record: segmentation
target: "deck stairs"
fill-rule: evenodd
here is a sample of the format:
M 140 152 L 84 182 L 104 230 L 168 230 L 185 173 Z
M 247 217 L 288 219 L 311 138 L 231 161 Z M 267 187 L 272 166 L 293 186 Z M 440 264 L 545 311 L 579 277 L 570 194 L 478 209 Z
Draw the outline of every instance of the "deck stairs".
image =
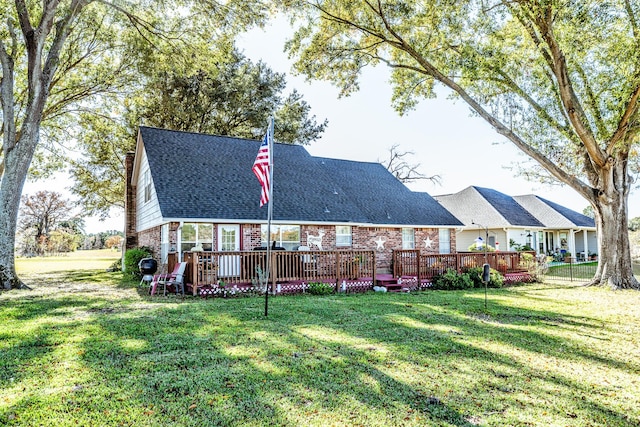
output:
M 398 279 L 389 274 L 381 274 L 376 277 L 376 284 L 377 286 L 386 288 L 388 292 L 406 292 L 409 290 L 403 286 Z

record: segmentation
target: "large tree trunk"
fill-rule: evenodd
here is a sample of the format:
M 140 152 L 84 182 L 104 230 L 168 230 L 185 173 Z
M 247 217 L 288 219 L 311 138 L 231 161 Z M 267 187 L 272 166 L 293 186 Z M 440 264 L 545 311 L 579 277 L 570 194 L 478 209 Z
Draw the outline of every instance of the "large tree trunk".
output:
M 595 197 L 594 207 L 597 230 L 599 253 L 599 262 L 594 279 L 588 284 L 595 285 L 607 285 L 614 289 L 640 289 L 640 284 L 634 276 L 632 267 L 629 238 L 627 205 L 631 182 L 627 169 L 627 158 L 626 153 L 615 159 L 611 156 L 609 163 L 610 167 L 603 169 L 599 175 L 600 186 L 601 190 Z
M 0 288 L 5 289 L 11 289 L 20 288 L 24 286 L 17 276 L 15 269 L 15 233 L 20 202 L 23 187 L 34 152 L 39 139 L 38 125 L 24 126 L 20 139 L 13 150 L 7 152 L 5 160 L 5 168 L 0 185 Z

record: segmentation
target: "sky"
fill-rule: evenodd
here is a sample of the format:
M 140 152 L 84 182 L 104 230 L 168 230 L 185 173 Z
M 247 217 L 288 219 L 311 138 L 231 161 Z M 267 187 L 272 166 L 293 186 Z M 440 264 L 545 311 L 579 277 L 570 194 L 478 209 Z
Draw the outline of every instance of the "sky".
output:
M 391 88 L 388 69 L 383 66 L 365 69 L 361 79 L 359 92 L 345 98 L 338 98 L 338 89 L 326 82 L 318 81 L 306 82 L 304 77 L 291 74 L 291 62 L 283 50 L 285 42 L 292 32 L 286 19 L 280 17 L 263 29 L 254 29 L 241 36 L 237 43 L 245 55 L 255 61 L 261 60 L 278 72 L 287 73 L 288 90 L 297 89 L 312 108 L 311 115 L 315 115 L 318 122 L 328 119 L 328 125 L 321 138 L 305 148 L 315 156 L 370 162 L 387 159 L 391 145 L 398 144 L 398 151 L 415 153 L 407 160 L 412 164 L 420 163 L 423 175 L 440 175 L 440 184 L 423 181 L 407 184 L 410 189 L 436 195 L 455 193 L 471 185 L 493 189 L 512 196 L 528 194 L 535 194 L 579 212 L 588 207 L 588 202 L 569 187 L 551 186 L 529 181 L 515 176 L 515 172 L 506 168 L 529 161 L 515 147 L 481 119 L 472 115 L 471 110 L 463 102 L 449 99 L 444 89 L 438 91 L 438 98 L 425 100 L 405 116 L 400 116 L 391 106 Z M 124 229 L 124 215 L 114 214 L 105 222 L 92 217 L 86 219 L 86 231 L 92 233 L 114 229 Z M 63 193 L 71 185 L 66 177 L 59 175 L 54 182 L 26 183 L 23 194 L 50 188 Z M 640 217 L 640 198 L 637 190 L 629 197 L 629 218 Z
M 338 89 L 326 82 L 320 81 L 306 82 L 304 77 L 291 75 L 291 62 L 283 51 L 284 43 L 292 32 L 286 19 L 277 19 L 263 30 L 255 29 L 243 35 L 237 43 L 245 55 L 254 61 L 261 60 L 266 63 L 275 71 L 288 73 L 289 89 L 295 88 L 304 95 L 318 121 L 328 118 L 328 126 L 321 138 L 306 147 L 312 155 L 360 161 L 374 161 L 387 159 L 391 145 L 399 144 L 399 151 L 411 151 L 415 153 L 408 162 L 421 164 L 421 172 L 427 175 L 441 175 L 440 186 L 424 180 L 407 186 L 415 191 L 425 191 L 432 195 L 455 193 L 471 185 L 490 188 L 512 196 L 528 194 L 535 194 L 580 212 L 590 204 L 569 187 L 551 186 L 529 181 L 515 176 L 515 172 L 506 168 L 529 161 L 524 155 L 482 119 L 472 115 L 471 110 L 463 102 L 449 99 L 444 89 L 438 91 L 438 99 L 423 100 L 415 110 L 402 117 L 391 107 L 392 90 L 389 81 L 389 69 L 383 66 L 366 68 L 361 79 L 359 92 L 346 98 L 338 99 Z M 640 216 L 640 199 L 635 191 L 629 199 L 629 218 Z

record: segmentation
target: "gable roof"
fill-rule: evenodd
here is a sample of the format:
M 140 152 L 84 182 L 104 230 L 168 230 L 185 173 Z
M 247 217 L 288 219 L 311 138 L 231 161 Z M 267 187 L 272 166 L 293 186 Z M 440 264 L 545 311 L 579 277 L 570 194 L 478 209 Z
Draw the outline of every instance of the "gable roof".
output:
M 479 224 L 493 228 L 498 227 L 545 227 L 540 221 L 510 196 L 492 189 L 472 186 L 454 194 L 434 196 L 434 198 L 458 218 L 466 225 Z
M 274 221 L 349 223 L 380 225 L 435 226 L 458 226 L 462 223 L 427 194 L 412 192 L 399 181 L 380 164 L 313 157 L 302 146 L 276 143 L 273 147 L 274 168 L 273 189 L 273 217 Z M 150 171 L 163 219 L 206 219 L 210 220 L 265 221 L 268 210 L 259 208 L 260 186 L 251 169 L 260 145 L 259 141 L 146 127 L 140 127 L 140 138 L 148 159 Z
M 543 223 L 548 228 L 595 227 L 595 220 L 587 216 L 545 199 L 535 195 L 524 195 L 520 196 L 515 196 L 514 199 Z

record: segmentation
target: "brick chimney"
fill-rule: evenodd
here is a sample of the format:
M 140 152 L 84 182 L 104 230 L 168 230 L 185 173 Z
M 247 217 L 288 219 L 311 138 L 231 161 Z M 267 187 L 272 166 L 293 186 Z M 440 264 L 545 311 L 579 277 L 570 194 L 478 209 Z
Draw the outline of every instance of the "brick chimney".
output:
M 128 152 L 125 157 L 125 174 L 126 178 L 125 187 L 125 250 L 135 248 L 138 246 L 138 238 L 136 230 L 136 187 L 134 183 L 132 183 L 132 178 L 135 154 L 134 152 Z

